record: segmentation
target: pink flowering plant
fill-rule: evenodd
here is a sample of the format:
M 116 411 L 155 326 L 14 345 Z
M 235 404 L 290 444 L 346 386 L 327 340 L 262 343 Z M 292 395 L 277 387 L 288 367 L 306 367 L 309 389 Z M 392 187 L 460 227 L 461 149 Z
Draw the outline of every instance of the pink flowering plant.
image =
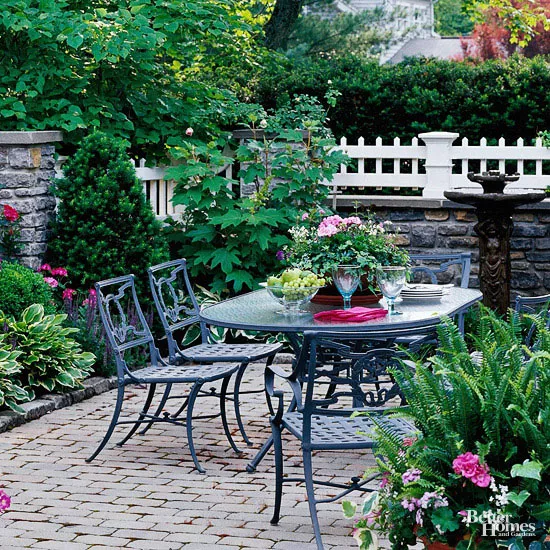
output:
M 508 323 L 482 307 L 478 333 L 475 338 L 475 350 L 469 349 L 455 325 L 449 319 L 439 327 L 439 350 L 428 362 L 418 360 L 414 369 L 396 369 L 392 372 L 402 389 L 408 404 L 391 413 L 407 419 L 412 427 L 407 437 L 398 435 L 375 417 L 379 487 L 369 494 L 361 507 L 347 500 L 343 505 L 345 515 L 350 518 L 360 514 L 353 533 L 362 550 L 376 547 L 379 531 L 388 536 L 393 548 L 403 550 L 420 539 L 425 543 L 440 542 L 462 550 L 507 547 L 514 550 L 543 550 L 550 546 L 547 536 L 550 523 L 550 332 L 543 321 L 537 320 L 538 341 L 531 351 L 522 344 L 518 320 L 513 318 Z M 512 526 L 526 525 L 527 536 L 518 534 Z M 470 356 L 471 351 L 481 352 L 481 364 Z M 511 530 L 505 530 L 505 524 L 512 525 Z
M 12 206 L 6 204 L 1 207 L 0 214 L 0 258 L 14 260 L 22 248 L 20 240 L 21 238 L 21 217 L 18 211 Z
M 317 209 L 303 214 L 299 224 L 290 229 L 292 243 L 284 250 L 286 263 L 329 276 L 333 267 L 341 264 L 350 264 L 359 265 L 365 269 L 364 285 L 374 291 L 375 283 L 375 268 L 381 265 L 407 265 L 409 257 L 406 251 L 396 245 L 396 233 L 392 231 L 390 222 L 379 222 L 370 214 L 364 217 L 354 215 L 347 217 L 336 215 L 326 216 L 324 211 Z

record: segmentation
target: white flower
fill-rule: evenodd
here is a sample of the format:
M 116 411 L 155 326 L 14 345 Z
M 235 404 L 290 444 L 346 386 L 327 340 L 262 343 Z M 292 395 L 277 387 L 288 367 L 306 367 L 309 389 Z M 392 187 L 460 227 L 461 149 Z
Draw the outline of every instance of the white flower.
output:
M 259 122 L 259 127 L 263 129 L 267 128 L 268 125 L 267 120 L 263 119 Z
M 189 137 L 191 137 L 193 135 L 194 131 L 192 127 L 188 127 L 186 130 L 185 134 Z

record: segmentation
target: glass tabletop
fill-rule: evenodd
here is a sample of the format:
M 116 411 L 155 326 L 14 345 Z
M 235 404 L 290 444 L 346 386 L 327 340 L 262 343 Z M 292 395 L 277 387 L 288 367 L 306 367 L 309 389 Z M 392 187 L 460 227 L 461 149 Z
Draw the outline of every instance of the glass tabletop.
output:
M 301 333 L 308 330 L 355 331 L 383 334 L 411 334 L 416 331 L 437 325 L 443 316 L 451 316 L 467 309 L 482 298 L 480 290 L 453 287 L 438 301 L 421 301 L 409 302 L 404 300 L 397 304 L 397 309 L 403 314 L 359 323 L 318 322 L 313 317 L 314 313 L 334 309 L 341 309 L 341 306 L 333 306 L 311 303 L 302 308 L 310 312 L 295 316 L 279 313 L 281 307 L 264 289 L 245 294 L 204 308 L 199 316 L 206 324 L 230 328 L 271 332 Z M 384 307 L 384 301 L 380 302 L 369 307 Z

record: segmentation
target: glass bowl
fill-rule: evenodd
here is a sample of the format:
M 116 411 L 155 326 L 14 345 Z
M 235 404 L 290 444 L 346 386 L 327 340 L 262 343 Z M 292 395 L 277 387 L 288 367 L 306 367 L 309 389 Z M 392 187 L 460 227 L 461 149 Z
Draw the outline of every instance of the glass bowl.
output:
M 265 283 L 261 283 L 261 286 L 265 288 L 270 296 L 278 303 L 285 308 L 278 313 L 290 314 L 305 313 L 309 313 L 311 312 L 300 309 L 305 305 L 310 302 L 317 293 L 321 286 L 309 287 L 293 287 L 273 286 L 269 286 Z

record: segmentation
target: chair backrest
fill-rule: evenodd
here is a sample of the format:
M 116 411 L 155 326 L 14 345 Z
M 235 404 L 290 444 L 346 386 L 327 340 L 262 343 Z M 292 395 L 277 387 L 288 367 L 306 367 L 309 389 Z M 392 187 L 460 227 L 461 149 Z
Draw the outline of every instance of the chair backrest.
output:
M 448 272 L 450 267 L 454 265 L 459 265 L 461 269 L 460 287 L 468 289 L 471 269 L 471 253 L 459 253 L 455 254 L 410 254 L 410 260 L 420 265 L 413 265 L 410 270 L 414 273 L 425 273 L 433 284 L 438 284 L 437 274 Z
M 156 366 L 158 359 L 158 354 L 153 337 L 139 303 L 135 288 L 134 275 L 127 275 L 95 283 L 98 308 L 108 341 L 114 353 L 117 366 L 117 372 L 119 377 L 131 372 L 125 359 L 125 352 L 136 347 L 149 347 L 150 362 Z
M 515 302 L 515 311 L 518 315 L 522 316 L 526 314 L 534 316 L 542 316 L 545 321 L 546 328 L 550 328 L 550 314 L 549 310 L 550 306 L 550 294 L 539 296 L 531 297 L 517 296 Z M 527 329 L 527 333 L 523 342 L 528 346 L 532 346 L 537 326 L 534 322 L 530 322 Z
M 153 299 L 167 338 L 170 361 L 176 361 L 181 351 L 175 336 L 175 332 L 193 324 L 199 323 L 203 343 L 208 340 L 208 330 L 199 320 L 199 307 L 188 274 L 185 259 L 178 259 L 153 266 L 147 269 Z
M 305 332 L 302 350 L 298 359 L 297 369 L 306 385 L 303 408 L 306 415 L 312 415 L 322 410 L 327 404 L 326 398 L 319 396 L 319 387 L 333 387 L 334 391 L 330 395 L 330 401 L 340 406 L 349 407 L 353 402 L 354 407 L 384 408 L 404 404 L 404 398 L 398 385 L 388 371 L 388 366 L 401 368 L 402 353 L 392 349 L 375 348 L 367 349 L 364 343 L 369 339 L 362 333 Z M 334 358 L 337 354 L 341 359 L 340 368 L 334 370 Z M 323 357 L 330 357 L 328 364 L 323 361 Z M 347 368 L 341 368 L 347 363 Z

